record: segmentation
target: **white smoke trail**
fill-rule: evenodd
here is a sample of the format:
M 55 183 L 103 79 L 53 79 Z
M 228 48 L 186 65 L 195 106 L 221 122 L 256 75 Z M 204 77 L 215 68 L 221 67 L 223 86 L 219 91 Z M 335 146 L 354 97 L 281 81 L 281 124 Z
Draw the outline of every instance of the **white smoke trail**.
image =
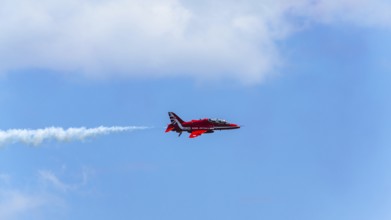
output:
M 116 132 L 121 132 L 139 130 L 147 129 L 149 127 L 133 126 L 128 126 L 122 127 L 118 126 L 108 127 L 101 126 L 94 128 L 87 128 L 83 127 L 77 128 L 70 128 L 66 129 L 59 127 L 51 127 L 40 129 L 30 130 L 32 129 L 20 129 L 0 130 L 0 146 L 5 146 L 3 145 L 21 142 L 27 144 L 36 146 L 40 144 L 46 140 L 54 140 L 62 142 L 65 141 L 82 141 L 87 138 L 96 136 L 101 135 L 105 135 Z

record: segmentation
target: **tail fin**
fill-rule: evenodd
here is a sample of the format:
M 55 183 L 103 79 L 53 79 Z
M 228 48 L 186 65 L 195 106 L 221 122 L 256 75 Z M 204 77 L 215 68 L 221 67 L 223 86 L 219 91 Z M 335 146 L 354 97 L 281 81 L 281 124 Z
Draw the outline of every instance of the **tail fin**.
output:
M 181 124 L 185 122 L 178 116 L 174 113 L 172 112 L 168 112 L 171 122 L 171 124 L 175 126 L 175 125 L 179 125 L 177 126 L 182 127 L 181 125 L 183 125 Z

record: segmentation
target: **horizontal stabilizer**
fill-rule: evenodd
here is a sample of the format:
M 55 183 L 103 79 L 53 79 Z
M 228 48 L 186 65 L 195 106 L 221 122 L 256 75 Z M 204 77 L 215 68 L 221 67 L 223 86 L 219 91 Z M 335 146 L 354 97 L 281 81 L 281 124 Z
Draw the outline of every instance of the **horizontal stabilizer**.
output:
M 167 129 L 165 131 L 166 133 L 172 131 L 175 127 L 171 124 L 170 123 L 167 127 Z

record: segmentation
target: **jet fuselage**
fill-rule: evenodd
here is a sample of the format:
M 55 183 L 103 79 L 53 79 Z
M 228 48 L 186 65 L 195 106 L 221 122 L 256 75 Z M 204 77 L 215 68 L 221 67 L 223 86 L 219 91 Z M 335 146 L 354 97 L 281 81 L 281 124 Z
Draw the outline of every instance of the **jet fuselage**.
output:
M 204 133 L 212 133 L 216 130 L 226 130 L 237 129 L 241 127 L 236 124 L 228 123 L 227 121 L 219 119 L 214 119 L 206 118 L 197 120 L 193 120 L 186 122 L 184 121 L 180 118 L 174 113 L 169 111 L 169 115 L 171 122 L 168 126 L 166 130 L 166 132 L 174 131 L 178 133 L 179 133 L 180 136 L 182 132 L 186 132 L 191 133 L 189 137 L 192 138 L 197 137 Z

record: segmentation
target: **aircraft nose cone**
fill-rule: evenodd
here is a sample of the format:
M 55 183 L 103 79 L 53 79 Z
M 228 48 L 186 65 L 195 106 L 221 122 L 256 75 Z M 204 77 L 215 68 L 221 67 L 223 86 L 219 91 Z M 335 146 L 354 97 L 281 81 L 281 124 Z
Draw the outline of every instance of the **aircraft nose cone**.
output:
M 236 124 L 230 124 L 230 127 L 235 128 L 233 129 L 237 129 L 241 127 L 240 126 Z

